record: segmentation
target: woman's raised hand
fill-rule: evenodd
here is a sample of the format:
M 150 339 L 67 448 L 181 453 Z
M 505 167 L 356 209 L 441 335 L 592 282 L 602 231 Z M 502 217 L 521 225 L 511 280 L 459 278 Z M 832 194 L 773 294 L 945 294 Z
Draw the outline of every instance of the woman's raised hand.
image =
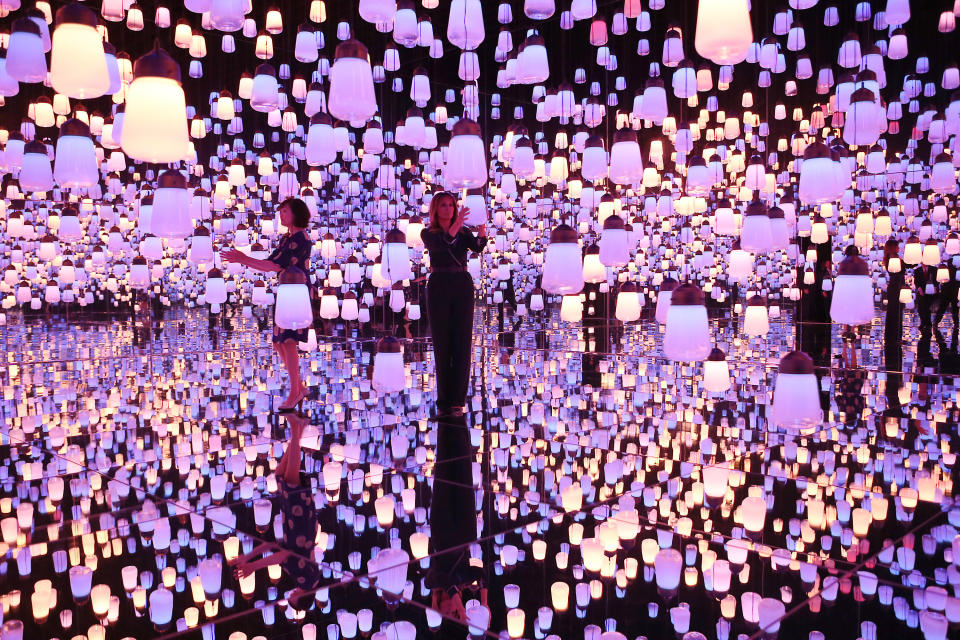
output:
M 240 251 L 236 249 L 229 249 L 221 252 L 220 256 L 223 261 L 228 262 L 236 262 L 241 263 L 246 256 Z

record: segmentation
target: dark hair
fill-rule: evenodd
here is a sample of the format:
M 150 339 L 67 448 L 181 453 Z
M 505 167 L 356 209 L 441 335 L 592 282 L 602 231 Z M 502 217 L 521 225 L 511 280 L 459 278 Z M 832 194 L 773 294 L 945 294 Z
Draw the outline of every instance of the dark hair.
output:
M 856 257 L 860 255 L 859 249 L 855 245 L 851 245 L 846 248 L 845 252 L 845 256 L 850 257 Z
M 886 267 L 890 259 L 894 257 L 899 257 L 899 242 L 893 238 L 889 238 L 884 245 L 884 253 L 882 261 L 884 266 Z
M 429 210 L 429 229 L 433 230 L 437 230 L 441 229 L 440 223 L 438 217 L 439 199 L 444 197 L 452 199 L 454 211 L 451 223 L 456 220 L 459 213 L 459 208 L 457 204 L 457 199 L 452 193 L 444 191 L 435 194 L 431 200 Z
M 307 228 L 310 218 L 310 212 L 305 202 L 298 198 L 292 197 L 283 201 L 277 208 L 278 211 L 284 207 L 289 208 L 293 217 L 292 224 L 298 228 Z

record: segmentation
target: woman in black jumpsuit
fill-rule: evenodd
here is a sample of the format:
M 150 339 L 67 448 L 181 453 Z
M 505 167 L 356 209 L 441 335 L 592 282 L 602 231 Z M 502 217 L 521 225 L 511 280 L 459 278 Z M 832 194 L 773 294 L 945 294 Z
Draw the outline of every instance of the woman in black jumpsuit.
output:
M 454 196 L 446 192 L 435 195 L 430 204 L 430 223 L 420 235 L 430 256 L 431 273 L 427 288 L 427 312 L 433 339 L 437 382 L 437 407 L 439 415 L 463 415 L 468 387 L 472 353 L 472 336 L 474 305 L 474 287 L 472 278 L 467 270 L 468 251 L 480 252 L 487 242 L 484 225 L 478 227 L 476 236 L 462 225 L 467 209 L 459 211 Z

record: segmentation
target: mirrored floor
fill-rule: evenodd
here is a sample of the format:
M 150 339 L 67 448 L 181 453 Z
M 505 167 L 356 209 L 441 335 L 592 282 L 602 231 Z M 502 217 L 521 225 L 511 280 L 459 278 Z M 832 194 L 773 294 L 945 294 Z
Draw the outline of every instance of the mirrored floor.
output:
M 764 338 L 746 336 L 737 320 L 712 320 L 714 342 L 726 352 L 732 384 L 727 392 L 708 391 L 702 363 L 672 363 L 661 357 L 661 327 L 651 318 L 632 325 L 564 323 L 554 316 L 521 318 L 488 307 L 477 311 L 472 379 L 466 415 L 436 419 L 430 340 L 418 327 L 387 327 L 403 337 L 406 390 L 378 394 L 371 381 L 377 334 L 368 327 L 332 326 L 300 355 L 310 396 L 293 415 L 275 411 L 285 395 L 286 376 L 269 343 L 270 318 L 253 313 L 172 310 L 144 325 L 123 317 L 10 317 L 0 333 L 4 346 L 0 486 L 0 600 L 3 606 L 3 640 L 21 638 L 377 638 L 662 638 L 698 632 L 707 638 L 947 638 L 957 633 L 960 617 L 960 504 L 954 505 L 957 476 L 957 339 L 947 319 L 940 333 L 922 337 L 908 322 L 903 340 L 886 339 L 881 320 L 851 336 L 830 325 L 795 326 L 786 310 Z M 814 354 L 824 421 L 804 431 L 775 428 L 769 414 L 780 357 L 799 346 Z M 302 533 L 304 519 L 320 523 L 313 541 Z M 257 562 L 283 553 L 283 563 L 257 569 Z

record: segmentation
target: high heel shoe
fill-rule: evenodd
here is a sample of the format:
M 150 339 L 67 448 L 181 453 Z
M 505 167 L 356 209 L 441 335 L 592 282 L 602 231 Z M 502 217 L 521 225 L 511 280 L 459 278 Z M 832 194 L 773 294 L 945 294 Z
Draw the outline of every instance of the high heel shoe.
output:
M 302 387 L 301 392 L 297 399 L 290 405 L 282 404 L 276 409 L 280 413 L 289 413 L 297 410 L 305 399 L 309 396 L 309 391 L 306 387 Z

